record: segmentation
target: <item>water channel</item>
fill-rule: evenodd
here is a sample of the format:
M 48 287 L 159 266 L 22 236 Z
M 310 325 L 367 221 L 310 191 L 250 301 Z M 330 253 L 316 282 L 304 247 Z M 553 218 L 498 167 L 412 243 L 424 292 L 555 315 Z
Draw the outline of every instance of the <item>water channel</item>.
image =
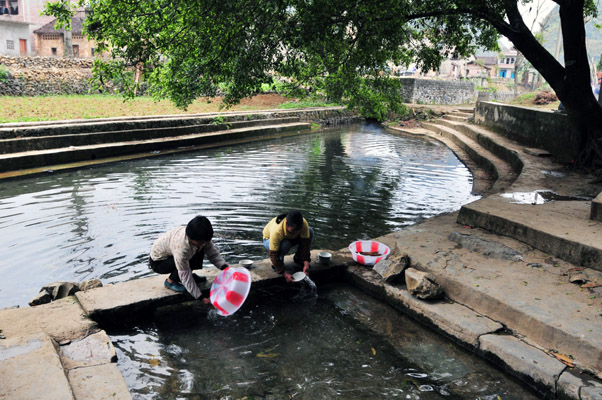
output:
M 378 125 L 362 124 L 304 135 L 119 163 L 4 182 L 0 187 L 0 307 L 16 305 L 25 306 L 44 284 L 58 280 L 75 281 L 99 278 L 106 284 L 150 275 L 146 262 L 151 244 L 160 233 L 201 213 L 209 217 L 215 227 L 215 241 L 229 263 L 245 258 L 260 259 L 267 257 L 261 245 L 261 229 L 272 216 L 294 208 L 301 210 L 316 232 L 314 248 L 339 249 L 358 239 L 370 239 L 441 213 L 453 211 L 474 199 L 471 174 L 449 149 L 437 142 L 413 137 L 400 137 L 389 134 Z M 214 399 L 247 398 L 281 399 L 380 398 L 427 399 L 534 399 L 526 389 L 479 359 L 352 287 L 337 285 L 320 286 L 317 297 L 298 299 L 298 283 L 255 292 L 232 318 L 219 317 L 199 303 L 158 309 L 153 319 L 107 329 L 118 351 L 118 364 L 135 399 Z
M 56 281 L 81 281 L 98 277 L 105 284 L 137 278 L 150 274 L 146 263 L 150 246 L 159 234 L 175 226 L 185 224 L 198 213 L 210 217 L 216 233 L 214 240 L 229 263 L 234 263 L 243 258 L 262 259 L 267 256 L 261 244 L 262 227 L 274 216 L 293 208 L 301 210 L 316 232 L 314 248 L 339 249 L 358 239 L 370 239 L 444 212 L 453 211 L 478 197 L 471 194 L 472 175 L 451 151 L 440 143 L 419 138 L 403 138 L 386 133 L 379 125 L 364 124 L 299 136 L 98 166 L 90 168 L 2 182 L 0 188 L 0 307 L 25 306 L 45 284 Z

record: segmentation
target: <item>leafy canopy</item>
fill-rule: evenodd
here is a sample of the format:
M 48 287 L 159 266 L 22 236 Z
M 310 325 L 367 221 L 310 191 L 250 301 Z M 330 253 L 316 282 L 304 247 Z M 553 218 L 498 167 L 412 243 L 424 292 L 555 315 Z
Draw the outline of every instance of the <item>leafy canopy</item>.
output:
M 226 1 L 176 0 L 82 0 L 76 5 L 90 11 L 85 26 L 87 33 L 96 43 L 98 53 L 111 56 L 96 59 L 94 71 L 99 86 L 119 76 L 127 81 L 125 96 L 133 96 L 139 84 L 124 72 L 135 68 L 140 71 L 152 94 L 159 98 L 170 98 L 178 107 L 185 107 L 200 96 L 213 96 L 222 92 L 228 105 L 259 92 L 262 84 L 272 84 L 275 78 L 284 81 L 289 91 L 302 90 L 307 93 L 322 93 L 330 100 L 348 99 L 356 105 L 381 101 L 393 110 L 399 106 L 398 81 L 387 76 L 386 67 L 388 61 L 401 66 L 415 61 L 422 70 L 437 68 L 442 60 L 450 55 L 465 56 L 474 52 L 477 47 L 496 48 L 498 35 L 493 25 L 477 13 L 465 12 L 481 9 L 503 22 L 505 10 L 499 1 L 470 0 L 466 1 L 440 0 L 426 1 L 406 0 L 230 0 Z M 71 10 L 68 0 L 61 0 L 47 5 L 47 10 L 65 23 Z

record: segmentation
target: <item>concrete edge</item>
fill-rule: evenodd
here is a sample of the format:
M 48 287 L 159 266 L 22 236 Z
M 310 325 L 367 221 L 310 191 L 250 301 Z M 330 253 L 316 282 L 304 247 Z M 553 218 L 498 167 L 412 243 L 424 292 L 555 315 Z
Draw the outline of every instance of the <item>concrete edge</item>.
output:
M 600 192 L 592 202 L 591 204 L 591 208 L 590 219 L 596 221 L 602 221 L 602 192 Z

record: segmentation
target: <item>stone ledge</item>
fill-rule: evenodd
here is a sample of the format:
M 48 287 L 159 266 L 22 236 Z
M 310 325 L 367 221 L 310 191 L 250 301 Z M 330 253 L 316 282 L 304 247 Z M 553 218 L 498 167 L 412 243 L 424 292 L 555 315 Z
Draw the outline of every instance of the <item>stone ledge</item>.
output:
M 597 195 L 595 199 L 592 201 L 591 208 L 590 219 L 596 221 L 602 221 L 602 191 L 601 193 Z
M 540 350 L 523 342 L 514 336 L 504 335 L 485 335 L 480 338 L 480 351 L 484 353 L 485 357 L 491 359 L 504 366 L 507 371 L 512 374 L 531 384 L 535 388 L 539 390 L 543 393 L 555 392 L 556 382 L 566 367 L 564 364 Z
M 386 302 L 399 308 L 436 330 L 440 331 L 450 338 L 470 348 L 479 348 L 479 336 L 486 334 L 496 332 L 504 326 L 460 304 L 443 301 L 430 302 L 420 300 L 414 297 L 401 287 L 383 283 L 382 278 L 370 269 L 355 265 L 350 265 L 347 270 L 348 279 L 352 280 L 354 284 L 372 295 L 376 294 Z

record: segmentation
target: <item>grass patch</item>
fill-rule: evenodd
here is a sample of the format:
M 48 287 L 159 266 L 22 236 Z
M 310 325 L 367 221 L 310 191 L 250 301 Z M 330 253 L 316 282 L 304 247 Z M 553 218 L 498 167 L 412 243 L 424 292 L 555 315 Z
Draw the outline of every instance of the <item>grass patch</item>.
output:
M 340 104 L 320 102 L 302 101 L 297 102 L 293 102 L 289 101 L 281 104 L 277 107 L 280 109 L 294 109 L 299 108 L 322 107 L 332 107 L 339 106 Z
M 101 95 L 71 95 L 24 97 L 0 96 L 0 123 L 82 119 L 135 116 L 193 114 L 226 111 L 241 111 L 275 109 L 281 104 L 291 100 L 277 94 L 261 94 L 249 99 L 244 99 L 237 105 L 226 110 L 221 107 L 221 98 L 206 98 L 198 99 L 185 110 L 178 109 L 169 100 L 156 101 L 149 97 L 139 97 L 125 103 L 121 96 Z

